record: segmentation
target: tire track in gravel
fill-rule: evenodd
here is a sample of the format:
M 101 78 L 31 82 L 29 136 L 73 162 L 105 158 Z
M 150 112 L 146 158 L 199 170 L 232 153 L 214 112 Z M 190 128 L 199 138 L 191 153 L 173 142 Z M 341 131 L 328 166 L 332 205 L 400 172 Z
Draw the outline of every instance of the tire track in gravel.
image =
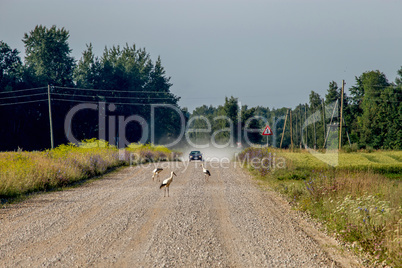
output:
M 323 233 L 319 231 L 302 219 L 296 212 L 291 210 L 290 205 L 272 191 L 263 190 L 254 180 L 250 180 L 251 176 L 239 167 L 233 168 L 232 177 L 228 174 L 224 174 L 231 179 L 236 178 L 235 174 L 241 174 L 249 179 L 235 182 L 238 185 L 250 185 L 246 188 L 251 192 L 245 191 L 240 191 L 240 194 L 248 205 L 251 211 L 258 213 L 259 225 L 268 227 L 268 230 L 277 229 L 282 233 L 278 244 L 278 248 L 283 248 L 282 252 L 293 252 L 291 256 L 295 254 L 310 256 L 314 257 L 309 261 L 317 262 L 319 266 L 332 267 L 361 267 L 358 260 L 353 256 L 345 252 L 341 252 L 338 245 L 335 240 L 327 236 Z M 293 259 L 292 264 L 296 263 Z M 316 266 L 317 264 L 311 265 Z
M 262 198 L 263 192 L 254 185 L 251 180 L 236 167 L 232 163 L 230 168 L 225 169 L 223 179 L 226 186 L 226 190 L 228 201 L 231 205 L 229 209 L 233 224 L 237 227 L 244 237 L 248 238 L 244 246 L 246 250 L 245 256 L 248 266 L 258 267 L 299 266 L 320 267 L 330 267 L 332 262 L 328 257 L 317 245 L 314 241 L 301 232 L 296 229 L 286 215 L 283 215 L 283 211 L 277 211 L 274 204 Z
M 296 212 L 291 210 L 290 204 L 280 197 L 270 189 L 266 189 L 266 185 L 260 198 L 274 205 L 269 207 L 274 213 L 293 227 L 292 233 L 301 232 L 310 240 L 314 241 L 314 243 L 318 244 L 332 262 L 331 267 L 362 267 L 356 257 L 345 251 L 340 249 L 338 242 L 317 229 L 307 222 Z M 262 188 L 257 183 L 255 183 L 257 187 Z M 261 215 L 265 213 L 260 211 Z
M 228 254 L 228 266 L 233 267 L 246 267 L 239 255 L 242 251 L 240 245 L 244 242 L 244 238 L 241 233 L 239 229 L 234 226 L 231 220 L 229 210 L 229 206 L 227 201 L 225 197 L 223 181 L 222 182 L 221 173 L 222 171 L 220 167 L 214 171 L 217 175 L 212 177 L 210 181 L 212 185 L 210 186 L 211 190 L 210 191 L 214 208 L 216 212 L 216 219 L 219 223 L 219 229 L 218 233 L 226 251 Z
M 119 241 L 122 239 L 127 239 L 127 237 L 131 237 L 129 234 L 133 225 L 141 221 L 141 219 L 146 219 L 149 215 L 149 211 L 145 210 L 145 204 L 151 204 L 151 200 L 153 201 L 159 198 L 159 182 L 150 179 L 151 177 L 151 172 L 155 167 L 150 164 L 146 166 L 146 175 L 145 180 L 140 184 L 135 186 L 136 192 L 135 196 L 137 197 L 117 206 L 120 207 L 107 217 L 110 220 L 118 217 L 120 218 L 124 218 L 124 227 L 120 231 L 116 233 L 112 239 L 104 243 L 102 250 L 99 254 L 100 257 L 114 247 L 118 247 L 120 251 L 125 252 L 125 249 Z M 102 266 L 107 267 L 110 265 L 103 265 L 96 260 L 100 260 L 106 262 L 105 258 L 96 258 L 95 260 L 79 263 L 83 266 L 91 265 L 92 266 L 97 262 L 96 266 Z M 163 173 L 165 175 L 171 171 Z M 141 209 L 137 214 L 137 209 Z M 143 226 L 147 226 L 146 222 Z
M 131 198 L 125 198 L 119 199 L 120 195 L 116 195 L 117 190 L 113 194 L 112 192 L 106 200 L 102 200 L 103 204 L 101 205 L 94 205 L 89 208 L 90 214 L 82 213 L 82 220 L 78 219 L 76 223 L 72 223 L 68 229 L 63 232 L 70 233 L 74 233 L 74 238 L 73 236 L 66 238 L 62 235 L 59 237 L 64 244 L 70 245 L 74 245 L 74 250 L 77 252 L 84 252 L 87 245 L 80 242 L 81 238 L 87 237 L 91 230 L 96 230 L 112 219 L 119 218 L 126 212 L 133 203 L 137 203 L 146 194 L 144 192 L 133 194 Z M 129 179 L 137 175 L 140 176 L 142 173 L 143 177 L 135 186 L 143 190 L 150 182 L 150 170 L 143 168 L 135 173 L 122 179 L 120 184 L 122 185 Z M 101 214 L 101 217 L 96 217 L 101 211 L 105 210 L 105 208 L 110 206 L 111 200 L 114 203 L 118 203 L 117 209 L 109 210 L 105 213 Z M 116 240 L 121 235 L 117 233 L 113 236 Z M 83 263 L 77 262 L 81 265 L 88 265 L 88 263 L 84 262 Z M 58 243 L 53 241 L 54 245 Z M 125 194 L 120 196 L 126 196 Z
M 180 167 L 180 174 L 177 170 L 175 173 L 180 176 L 175 176 L 171 185 L 172 189 L 174 189 L 172 195 L 164 197 L 162 194 L 163 189 L 155 192 L 156 197 L 153 204 L 147 203 L 148 208 L 143 216 L 144 222 L 138 226 L 133 225 L 125 231 L 128 238 L 125 243 L 121 243 L 121 241 L 117 241 L 108 247 L 111 248 L 118 248 L 124 252 L 127 252 L 123 256 L 118 258 L 117 262 L 113 264 L 117 267 L 131 267 L 133 263 L 139 264 L 143 260 L 147 250 L 149 247 L 150 236 L 153 234 L 158 232 L 157 228 L 158 224 L 164 217 L 168 211 L 168 206 L 179 197 L 186 187 L 189 181 L 188 176 L 190 169 L 186 169 L 184 172 L 181 170 L 184 166 Z M 155 187 L 159 188 L 159 184 Z M 166 175 L 162 180 L 165 179 Z
M 217 229 L 213 217 L 212 204 L 206 190 L 207 189 L 203 173 L 199 162 L 194 162 L 194 166 L 189 166 L 189 172 L 185 175 L 189 181 L 184 190 L 180 193 L 180 197 L 169 204 L 169 212 L 158 223 L 156 228 L 158 232 L 152 234 L 149 240 L 144 259 L 138 265 L 142 267 L 223 267 L 220 263 L 224 263 L 224 251 L 221 250 L 221 246 L 217 238 Z
M 47 240 L 37 243 L 34 246 L 26 248 L 26 250 L 31 250 L 40 248 L 41 244 L 49 246 L 49 245 L 57 245 L 61 242 L 66 242 L 65 237 L 63 237 L 63 233 L 74 232 L 75 236 L 79 236 L 87 230 L 85 229 L 91 229 L 98 225 L 100 225 L 104 219 L 93 220 L 99 212 L 105 210 L 105 209 L 110 201 L 116 198 L 116 194 L 115 196 L 114 193 L 111 193 L 97 201 L 100 203 L 93 203 L 87 208 L 83 212 L 76 216 L 72 223 L 56 235 L 51 237 Z M 133 175 L 129 174 L 123 179 L 118 181 L 119 184 L 122 184 L 130 177 L 138 175 L 138 173 L 144 173 L 145 169 L 138 169 Z M 139 186 L 145 185 L 146 181 L 144 180 Z M 103 180 L 105 181 L 109 178 L 107 177 Z M 113 214 L 113 211 L 109 212 Z M 54 247 L 50 247 L 51 250 Z M 108 216 L 107 214 L 104 216 Z
M 81 210 L 75 211 L 75 207 L 66 207 L 62 209 L 59 217 L 51 216 L 52 210 L 44 217 L 40 212 L 37 217 L 44 221 L 51 219 L 53 222 L 44 226 L 44 231 L 40 234 L 35 234 L 35 238 L 30 235 L 26 235 L 26 239 L 17 243 L 17 247 L 13 248 L 22 256 L 30 257 L 28 262 L 21 260 L 20 265 L 23 266 L 39 260 L 45 250 L 47 256 L 52 255 L 56 256 L 74 249 L 77 253 L 82 247 L 81 237 L 96 227 L 101 225 L 108 220 L 111 215 L 121 212 L 124 208 L 119 209 L 119 211 L 107 210 L 106 209 L 110 203 L 120 196 L 115 193 L 121 188 L 123 188 L 127 180 L 135 176 L 140 178 L 138 182 L 140 186 L 147 184 L 147 178 L 152 176 L 144 176 L 148 169 L 137 167 L 133 175 L 130 167 L 116 174 L 108 175 L 103 179 L 86 186 L 63 192 L 51 193 L 48 195 L 59 195 L 67 194 L 67 198 L 71 195 L 80 195 L 80 192 L 85 192 L 94 188 L 98 184 L 102 184 L 103 188 L 96 188 L 96 193 L 84 195 L 86 201 L 78 201 L 72 204 L 76 206 L 83 202 L 88 203 L 88 207 L 84 206 L 80 206 Z M 63 225 L 59 228 L 54 227 L 55 223 L 63 216 L 65 217 L 63 221 L 69 223 L 67 226 Z M 103 189 L 109 184 L 114 184 L 113 192 L 105 195 Z M 124 203 L 126 207 L 131 204 L 130 199 Z M 18 231 L 19 226 L 15 226 L 11 229 Z M 45 196 L 37 196 L 39 200 Z M 31 211 L 29 215 L 33 214 L 36 211 Z M 27 200 L 28 203 L 32 201 L 37 202 L 34 200 Z M 34 225 L 41 224 L 34 221 Z M 115 177 L 124 178 L 116 180 Z M 31 232 L 38 231 L 34 229 Z M 103 211 L 103 214 L 98 213 Z M 14 241 L 10 241 L 9 244 Z
M 116 191 L 109 194 L 105 199 L 100 200 L 101 204 L 93 204 L 87 209 L 80 214 L 75 222 L 71 223 L 69 227 L 66 228 L 65 232 L 75 232 L 75 234 L 79 236 L 82 233 L 86 230 L 82 230 L 84 226 L 88 229 L 94 228 L 102 223 L 105 219 L 99 219 L 95 221 L 91 222 L 91 220 L 108 206 L 110 201 L 117 198 L 115 195 Z M 129 174 L 122 179 L 118 181 L 118 184 L 123 185 L 126 181 L 132 177 L 136 176 L 140 176 L 148 170 L 140 168 L 133 174 Z M 110 211 L 109 213 L 103 216 L 112 217 L 118 215 L 127 207 L 127 203 L 118 210 Z M 146 179 L 145 179 L 137 186 L 142 187 L 148 183 Z M 77 233 L 77 230 L 82 232 Z
M 49 197 L 52 193 L 48 193 L 47 196 L 44 195 L 33 198 L 23 202 L 23 203 L 15 205 L 10 208 L 4 210 L 19 208 L 22 208 L 22 211 L 17 216 L 12 218 L 11 220 L 6 217 L 0 219 L 2 220 L 2 224 L 8 224 L 12 220 L 13 223 L 9 230 L 12 233 L 21 228 L 25 223 L 24 219 L 29 218 L 32 222 L 44 217 L 41 215 L 35 217 L 36 211 L 38 209 L 45 212 L 48 208 L 43 209 L 43 205 L 40 205 L 45 203 L 50 204 L 56 200 Z M 114 174 L 110 175 L 106 175 L 103 179 L 103 181 L 107 181 L 109 178 L 114 176 Z M 86 210 L 91 211 L 96 207 L 101 208 L 97 205 L 94 205 Z M 135 175 L 144 169 L 139 168 L 138 167 Z M 74 190 L 80 190 L 85 189 L 85 185 L 81 188 L 77 188 Z M 64 193 L 70 192 L 70 190 L 66 190 Z M 122 172 L 127 173 L 126 169 Z M 121 172 L 119 172 L 119 175 L 123 175 Z M 82 214 L 86 214 L 86 211 L 82 213 Z M 123 182 L 123 180 L 119 182 Z

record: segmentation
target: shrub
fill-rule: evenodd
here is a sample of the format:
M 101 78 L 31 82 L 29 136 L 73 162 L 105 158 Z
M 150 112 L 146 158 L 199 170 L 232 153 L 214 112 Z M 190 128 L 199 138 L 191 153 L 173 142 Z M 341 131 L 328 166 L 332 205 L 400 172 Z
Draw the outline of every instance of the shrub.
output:
M 358 144 L 356 143 L 354 143 L 350 145 L 345 145 L 342 147 L 343 151 L 344 152 L 349 153 L 354 152 L 358 152 L 359 150 L 360 149 Z

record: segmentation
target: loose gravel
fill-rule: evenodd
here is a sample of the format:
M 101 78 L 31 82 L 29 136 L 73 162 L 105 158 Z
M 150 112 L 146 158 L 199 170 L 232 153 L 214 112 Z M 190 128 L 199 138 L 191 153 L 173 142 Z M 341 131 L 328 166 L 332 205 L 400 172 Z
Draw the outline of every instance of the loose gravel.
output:
M 249 175 L 234 163 L 206 163 L 212 175 L 206 182 L 199 162 L 168 162 L 126 168 L 82 187 L 39 195 L 33 198 L 0 210 L 0 267 L 172 267 L 343 267 L 360 266 L 355 259 L 339 252 L 335 241 L 320 232 L 290 209 L 289 205 L 274 193 L 259 188 Z M 160 175 L 161 181 L 169 176 L 172 169 L 177 174 L 170 187 L 170 197 L 164 197 L 163 189 L 159 189 L 160 181 L 152 179 L 152 170 L 158 166 L 165 168 Z

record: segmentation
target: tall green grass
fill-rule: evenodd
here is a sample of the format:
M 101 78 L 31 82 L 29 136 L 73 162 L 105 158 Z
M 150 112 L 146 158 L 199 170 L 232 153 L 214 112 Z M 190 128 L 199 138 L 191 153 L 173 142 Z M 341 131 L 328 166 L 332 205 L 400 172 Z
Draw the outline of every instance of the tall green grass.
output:
M 333 152 L 331 153 L 314 155 L 307 152 L 308 151 L 293 152 L 286 150 L 277 152 L 281 155 L 285 157 L 293 168 L 298 169 L 303 169 L 305 166 L 308 169 L 315 168 L 326 169 L 329 167 L 327 163 L 331 162 L 331 158 L 337 161 L 336 170 L 364 171 L 383 174 L 387 175 L 394 174 L 400 175 L 402 168 L 402 151 L 378 151 L 370 153 L 363 152 L 343 153 Z
M 131 147 L 126 150 L 120 150 L 113 146 L 109 145 L 106 141 L 92 139 L 83 141 L 77 146 L 71 144 L 61 145 L 56 148 L 51 150 L 31 152 L 0 152 L 0 198 L 4 200 L 33 192 L 46 190 L 64 186 L 81 180 L 90 178 L 97 175 L 103 174 L 109 170 L 116 167 L 130 164 L 130 154 L 135 153 L 145 158 L 140 161 L 153 161 L 170 160 L 177 157 L 180 153 L 172 152 L 167 148 L 162 146 L 146 145 L 137 144 L 134 148 Z
M 276 157 L 283 157 L 286 161 L 286 169 L 265 169 L 248 167 L 262 183 L 267 184 L 272 188 L 284 195 L 295 208 L 306 212 L 325 223 L 329 231 L 335 233 L 339 239 L 349 242 L 357 252 L 361 250 L 372 255 L 372 262 L 378 265 L 387 264 L 396 267 L 402 267 L 402 187 L 401 180 L 402 167 L 401 162 L 402 152 L 381 151 L 369 153 L 363 152 L 339 154 L 338 167 L 332 167 L 320 161 L 311 154 L 304 152 L 293 153 L 288 151 L 271 151 L 271 156 L 275 153 Z M 267 153 L 256 152 L 263 149 L 250 149 L 254 155 L 267 155 Z M 240 157 L 245 157 L 241 153 Z

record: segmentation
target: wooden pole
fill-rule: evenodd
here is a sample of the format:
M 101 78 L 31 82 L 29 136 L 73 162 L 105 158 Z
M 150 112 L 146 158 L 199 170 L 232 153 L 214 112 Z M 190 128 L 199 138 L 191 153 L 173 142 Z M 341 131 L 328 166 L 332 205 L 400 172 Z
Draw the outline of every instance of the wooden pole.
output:
M 280 149 L 282 147 L 283 137 L 284 139 L 284 134 L 286 126 L 287 118 L 288 114 L 288 110 L 285 118 L 285 119 L 283 131 L 281 140 L 280 145 Z
M 307 102 L 305 105 L 305 119 L 307 123 L 306 128 L 306 145 L 308 148 L 308 127 L 309 123 L 308 125 L 307 112 Z
M 316 122 L 315 117 L 316 115 L 314 110 L 313 112 L 314 117 L 313 120 L 314 135 L 314 146 L 313 144 L 314 148 L 315 150 L 316 148 L 316 127 L 315 120 Z
M 325 147 L 326 133 L 325 114 L 325 110 L 324 99 L 322 99 L 322 103 L 323 115 L 323 131 L 324 137 L 323 150 Z
M 300 149 L 302 149 L 302 141 L 303 137 L 302 122 L 302 113 L 301 109 L 302 105 L 300 104 L 299 114 L 300 118 L 300 143 L 299 147 L 300 145 Z
M 341 95 L 341 99 L 340 116 L 340 121 L 339 138 L 339 150 L 341 150 L 342 144 L 342 133 L 343 117 L 343 104 L 344 88 L 345 82 L 346 81 L 342 80 L 342 86 Z
M 295 111 L 296 113 L 296 120 L 295 124 L 296 128 L 295 135 L 295 142 L 297 146 L 298 140 L 298 116 L 297 111 Z
M 51 146 L 52 150 L 54 147 L 54 141 L 53 134 L 52 117 L 51 106 L 50 89 L 50 85 L 48 85 L 48 100 L 49 116 L 50 130 Z
M 293 152 L 293 137 L 292 122 L 292 111 L 293 110 L 289 109 L 290 117 L 290 129 L 291 145 L 291 149 Z

